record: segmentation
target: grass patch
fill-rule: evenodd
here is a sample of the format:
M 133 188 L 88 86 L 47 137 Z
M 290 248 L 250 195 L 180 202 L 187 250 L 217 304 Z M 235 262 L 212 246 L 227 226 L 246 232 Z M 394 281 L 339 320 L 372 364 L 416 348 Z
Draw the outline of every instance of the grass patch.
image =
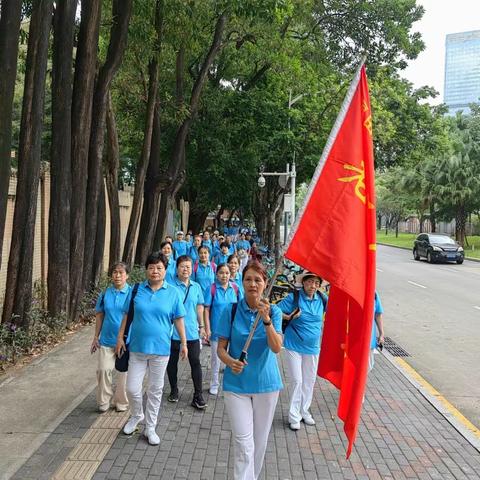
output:
M 402 247 L 406 247 L 412 249 L 414 240 L 417 236 L 417 234 L 405 233 L 399 233 L 397 238 L 394 231 L 393 231 L 386 235 L 384 230 L 380 231 L 377 231 L 377 242 L 384 244 Z M 466 257 L 476 258 L 480 258 L 480 236 L 467 236 L 468 244 L 464 248 Z

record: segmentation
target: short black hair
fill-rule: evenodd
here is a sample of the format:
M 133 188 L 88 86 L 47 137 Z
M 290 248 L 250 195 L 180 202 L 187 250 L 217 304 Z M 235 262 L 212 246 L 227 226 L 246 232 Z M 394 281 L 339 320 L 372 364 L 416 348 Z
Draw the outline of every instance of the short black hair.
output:
M 193 262 L 192 258 L 188 255 L 182 255 L 178 257 L 176 261 L 176 267 L 178 268 L 179 264 L 184 262 L 189 261 L 193 264 Z
M 229 244 L 228 243 L 224 241 L 225 242 L 221 242 L 219 246 L 220 246 L 220 249 L 224 247 L 229 248 Z
M 117 261 L 110 266 L 109 271 L 109 275 L 110 277 L 113 273 L 113 271 L 119 267 L 124 269 L 127 274 L 131 273 L 130 272 L 130 269 L 128 265 L 124 262 L 120 261 Z
M 164 246 L 169 245 L 172 247 L 172 246 L 171 242 L 167 241 L 162 241 L 164 242 L 161 242 L 160 246 L 160 250 L 163 249 Z
M 158 252 L 154 252 L 148 255 L 148 256 L 145 263 L 145 268 L 147 269 L 149 265 L 161 263 L 164 265 L 164 266 L 166 270 L 169 262 L 167 258 L 164 254 L 159 251 Z

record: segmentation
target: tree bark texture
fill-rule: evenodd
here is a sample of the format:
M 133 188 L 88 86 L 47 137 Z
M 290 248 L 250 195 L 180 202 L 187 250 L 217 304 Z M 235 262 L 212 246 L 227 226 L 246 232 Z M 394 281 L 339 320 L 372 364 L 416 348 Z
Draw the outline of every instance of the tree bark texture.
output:
M 107 125 L 107 144 L 106 167 L 106 182 L 110 214 L 110 234 L 109 257 L 109 263 L 112 264 L 120 259 L 121 237 L 120 209 L 119 205 L 118 186 L 119 161 L 120 161 L 118 136 L 115 117 L 111 100 L 110 93 L 108 99 L 106 123 Z
M 102 183 L 99 196 L 98 203 L 97 220 L 96 239 L 93 258 L 92 279 L 92 284 L 97 285 L 103 270 L 103 266 L 105 242 L 106 216 L 105 184 L 102 177 Z
M 135 264 L 143 265 L 148 255 L 153 249 L 153 243 L 157 221 L 160 202 L 160 187 L 159 180 L 161 177 L 161 129 L 159 107 L 158 101 L 155 109 L 150 157 L 145 180 L 143 205 L 135 256 Z
M 132 265 L 133 259 L 135 237 L 140 219 L 144 186 L 150 154 L 153 128 L 153 123 L 158 83 L 158 63 L 156 58 L 150 62 L 149 69 L 149 87 L 144 138 L 141 156 L 137 165 L 135 180 L 135 187 L 130 218 L 123 253 L 123 261 L 128 265 Z
M 0 270 L 2 266 L 2 252 L 9 184 L 11 168 L 12 111 L 17 65 L 22 0 L 12 0 L 2 5 L 0 21 Z
M 77 4 L 77 0 L 66 0 L 58 3 L 54 15 L 52 99 L 52 141 L 50 165 L 51 182 L 50 193 L 48 250 L 48 312 L 53 316 L 64 314 L 68 317 L 69 299 L 69 276 L 64 273 L 69 272 L 70 258 L 70 209 L 71 187 L 71 115 L 72 93 L 72 61 L 74 24 Z
M 28 326 L 27 315 L 31 307 L 32 289 L 33 251 L 38 188 L 39 184 L 44 103 L 49 34 L 52 20 L 52 0 L 39 0 L 33 4 L 29 35 L 20 134 L 16 199 L 13 223 L 13 229 L 8 266 L 3 316 L 3 322 L 13 321 L 20 326 Z
M 177 131 L 171 158 L 166 176 L 169 185 L 162 191 L 162 195 L 155 239 L 155 247 L 166 234 L 166 226 L 169 209 L 173 203 L 176 195 L 182 186 L 185 180 L 185 148 L 187 136 L 192 122 L 197 112 L 200 98 L 207 76 L 208 72 L 212 65 L 215 58 L 222 47 L 222 39 L 227 20 L 227 14 L 223 12 L 217 20 L 211 45 L 201 67 L 200 72 L 193 86 L 189 104 L 189 115 L 182 123 Z
M 99 72 L 94 94 L 91 130 L 88 163 L 88 178 L 86 200 L 86 213 L 85 236 L 83 280 L 83 288 L 87 289 L 95 284 L 95 277 L 93 261 L 96 243 L 101 240 L 96 238 L 98 205 L 100 196 L 100 191 L 103 187 L 103 164 L 102 160 L 103 154 L 108 93 L 113 79 L 121 64 L 127 43 L 128 26 L 130 21 L 133 0 L 113 0 L 112 7 L 112 17 L 113 21 L 110 33 L 109 45 L 105 62 Z
M 82 285 L 84 263 L 85 229 L 85 220 L 86 198 L 88 171 L 88 151 L 89 145 L 92 113 L 92 102 L 96 70 L 99 29 L 101 14 L 101 2 L 94 0 L 82 0 L 82 13 L 75 66 L 75 73 L 72 106 L 72 186 L 71 209 L 74 213 L 71 217 L 70 246 L 70 318 L 74 319 L 77 314 L 78 303 L 82 292 Z

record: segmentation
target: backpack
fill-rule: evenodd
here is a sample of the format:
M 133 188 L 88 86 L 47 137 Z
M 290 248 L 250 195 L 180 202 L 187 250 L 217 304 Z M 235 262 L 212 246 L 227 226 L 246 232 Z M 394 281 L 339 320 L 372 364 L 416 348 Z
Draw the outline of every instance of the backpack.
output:
M 193 267 L 193 271 L 195 275 L 195 279 L 196 278 L 196 274 L 198 270 L 199 266 L 199 262 L 200 261 L 196 260 Z M 211 260 L 210 265 L 214 273 L 216 273 L 216 269 L 217 267 L 213 260 Z
M 237 303 L 239 299 L 239 288 L 237 284 L 233 282 L 229 281 L 229 285 L 232 286 L 232 287 L 235 292 L 237 299 Z M 210 293 L 211 291 L 212 302 L 213 304 L 213 300 L 216 293 L 217 287 L 215 281 L 213 284 L 212 282 Z
M 292 311 L 292 312 L 299 308 L 299 300 L 300 290 L 298 289 L 294 289 L 293 292 L 293 299 L 294 307 Z M 318 291 L 317 293 L 320 295 L 322 301 L 324 313 L 326 312 L 328 298 L 327 297 L 323 292 Z M 286 329 L 290 324 L 291 320 L 282 319 L 282 332 L 284 333 Z M 295 329 L 294 325 L 292 323 L 291 327 Z M 299 336 L 301 339 L 300 335 Z

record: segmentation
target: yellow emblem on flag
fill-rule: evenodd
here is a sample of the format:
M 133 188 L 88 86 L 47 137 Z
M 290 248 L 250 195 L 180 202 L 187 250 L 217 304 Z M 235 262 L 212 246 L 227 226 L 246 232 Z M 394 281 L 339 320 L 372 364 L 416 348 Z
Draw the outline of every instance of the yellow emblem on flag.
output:
M 366 189 L 365 182 L 365 170 L 364 161 L 361 161 L 361 166 L 360 168 L 350 164 L 344 164 L 343 167 L 346 170 L 355 172 L 357 174 L 351 176 L 339 178 L 336 180 L 343 182 L 351 182 L 356 181 L 355 188 L 355 195 L 361 200 L 363 204 L 366 204 L 366 200 L 365 189 Z M 368 208 L 374 208 L 374 206 L 369 200 L 368 204 Z

